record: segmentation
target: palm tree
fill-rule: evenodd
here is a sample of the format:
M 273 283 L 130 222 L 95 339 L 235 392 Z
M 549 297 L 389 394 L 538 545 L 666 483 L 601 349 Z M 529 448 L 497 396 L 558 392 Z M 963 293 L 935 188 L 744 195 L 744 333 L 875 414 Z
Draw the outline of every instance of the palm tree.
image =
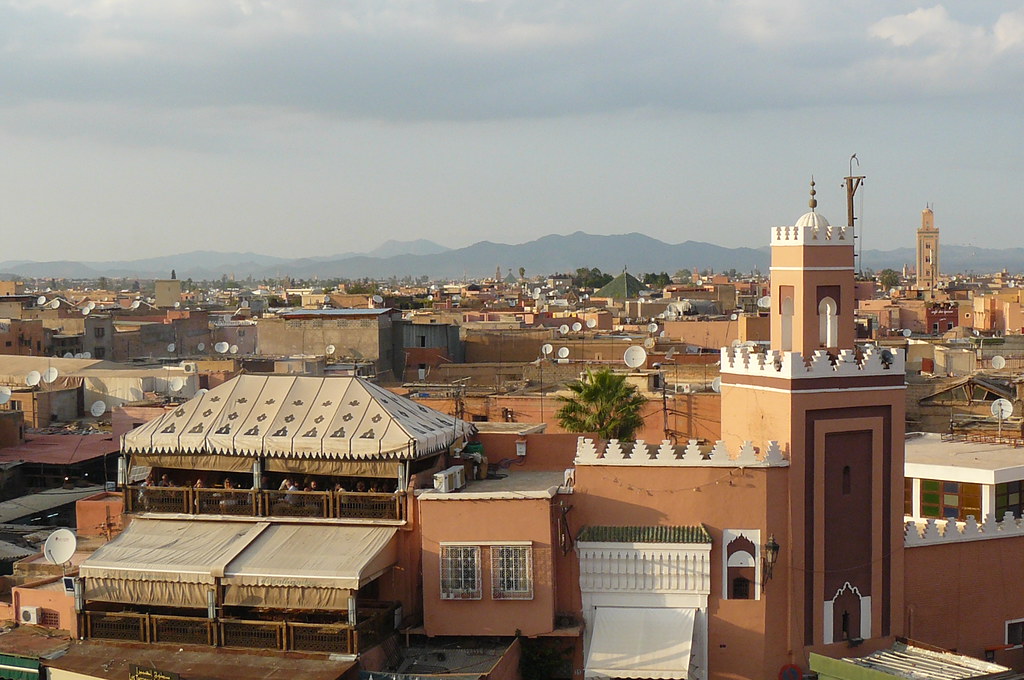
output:
M 555 415 L 559 424 L 569 432 L 594 432 L 604 439 L 633 440 L 635 433 L 645 424 L 641 412 L 647 401 L 639 392 L 636 386 L 626 382 L 626 376 L 614 373 L 607 368 L 595 372 L 588 370 L 581 380 L 570 383 L 567 387 L 573 392 L 571 396 L 558 398 L 562 405 Z

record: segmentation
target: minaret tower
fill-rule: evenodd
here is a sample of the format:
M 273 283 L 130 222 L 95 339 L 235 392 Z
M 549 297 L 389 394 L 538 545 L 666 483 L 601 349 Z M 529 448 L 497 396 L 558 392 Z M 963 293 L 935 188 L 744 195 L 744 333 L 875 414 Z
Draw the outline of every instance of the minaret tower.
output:
M 775 662 L 805 664 L 809 647 L 820 653 L 850 656 L 850 642 L 896 636 L 902 631 L 902 556 L 904 409 L 904 361 L 902 352 L 871 348 L 861 353 L 854 345 L 854 244 L 850 228 L 831 225 L 817 209 L 813 179 L 808 211 L 792 225 L 771 229 L 771 346 L 766 353 L 753 353 L 745 348 L 722 349 L 722 438 L 730 449 L 746 442 L 777 441 L 791 464 L 778 472 L 786 478 L 769 487 L 764 532 L 773 533 L 781 547 L 774 578 L 764 586 L 766 630 L 785 631 L 785 638 L 766 647 L 766 668 Z
M 934 211 L 928 206 L 922 211 L 921 226 L 917 232 L 916 285 L 918 289 L 934 289 L 938 285 L 940 272 L 939 255 L 939 231 L 934 225 Z

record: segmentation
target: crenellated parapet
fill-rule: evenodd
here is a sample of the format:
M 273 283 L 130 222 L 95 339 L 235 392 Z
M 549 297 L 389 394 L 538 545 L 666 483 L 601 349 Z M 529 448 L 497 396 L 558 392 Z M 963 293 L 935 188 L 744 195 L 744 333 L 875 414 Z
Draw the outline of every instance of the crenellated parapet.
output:
M 847 237 L 847 226 L 832 226 L 827 224 L 804 226 L 778 226 L 771 229 L 771 245 L 775 246 L 784 245 L 853 245 L 853 239 Z
M 609 441 L 602 447 L 591 438 L 578 437 L 575 465 L 641 466 L 654 467 L 784 467 L 789 465 L 789 461 L 783 454 L 777 441 L 769 441 L 763 448 L 754 446 L 752 442 L 746 441 L 737 449 L 730 450 L 723 441 L 716 441 L 713 445 L 701 443 L 697 440 L 689 440 L 685 446 L 676 445 L 666 440 L 657 445 L 649 444 L 641 440 L 634 442 L 621 442 L 614 439 Z
M 967 520 L 962 522 L 952 519 L 939 520 L 929 519 L 924 521 L 908 520 L 905 524 L 905 547 L 914 547 L 959 542 L 1015 537 L 1024 537 L 1024 521 L 1016 519 L 1012 512 L 1006 512 L 1001 520 L 997 521 L 994 514 L 989 514 L 984 523 L 979 524 L 972 514 Z
M 746 347 L 725 347 L 721 349 L 721 373 L 725 374 L 796 379 L 847 376 L 902 376 L 905 372 L 905 353 L 899 349 L 882 349 L 872 346 L 859 354 L 851 349 L 845 349 L 834 355 L 824 350 L 816 350 L 812 356 L 806 357 L 799 352 L 772 350 L 764 352 L 754 352 Z

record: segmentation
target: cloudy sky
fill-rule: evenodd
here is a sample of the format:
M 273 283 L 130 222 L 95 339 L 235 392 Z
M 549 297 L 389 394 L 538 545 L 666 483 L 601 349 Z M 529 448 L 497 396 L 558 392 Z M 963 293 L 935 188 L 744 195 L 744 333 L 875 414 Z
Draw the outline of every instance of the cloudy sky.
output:
M 394 0 L 0 0 L 0 229 L 10 235 L 0 259 L 121 259 L 201 249 L 246 250 L 294 257 L 369 250 L 387 239 L 428 238 L 453 248 L 486 239 L 517 244 L 549 233 L 639 231 L 667 241 L 702 240 L 730 246 L 763 246 L 769 225 L 792 223 L 806 208 L 807 180 L 816 175 L 820 211 L 836 223 L 846 220 L 841 181 L 855 152 L 868 179 L 862 194 L 865 249 L 910 246 L 925 203 L 933 203 L 945 243 L 1024 246 L 1021 144 L 1024 113 L 1024 2 L 977 1 L 927 5 L 891 0 Z

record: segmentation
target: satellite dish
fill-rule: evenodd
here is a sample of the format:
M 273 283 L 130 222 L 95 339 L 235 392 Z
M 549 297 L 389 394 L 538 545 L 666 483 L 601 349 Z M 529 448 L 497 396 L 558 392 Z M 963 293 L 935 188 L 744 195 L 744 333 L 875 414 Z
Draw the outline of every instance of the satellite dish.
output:
M 180 301 L 176 301 L 174 304 L 174 308 L 178 309 L 179 307 L 180 309 L 181 305 Z
M 61 528 L 55 531 L 47 538 L 44 545 L 43 554 L 45 558 L 50 564 L 57 565 L 63 565 L 70 561 L 76 551 L 77 545 L 76 535 L 69 530 Z
M 195 394 L 196 397 L 201 397 L 205 395 L 209 390 L 205 388 L 200 388 L 202 389 L 197 390 Z
M 82 357 L 80 358 L 87 359 L 91 359 L 92 357 L 91 353 L 87 351 L 82 353 Z
M 738 319 L 738 315 L 736 313 L 732 313 L 730 316 L 730 320 L 732 321 L 736 321 Z
M 45 305 L 47 301 L 45 296 L 42 295 L 37 298 L 37 305 L 39 306 L 43 306 Z
M 176 348 L 176 344 L 172 342 L 167 345 L 167 352 L 170 353 L 174 353 Z
M 106 411 L 107 407 L 104 401 L 98 400 L 93 403 L 90 408 L 90 412 L 93 417 L 99 417 L 103 415 Z
M 661 332 L 660 330 L 658 337 L 663 337 L 661 338 L 667 337 L 667 331 L 662 330 Z
M 434 300 L 434 296 L 432 295 L 428 295 L 427 298 L 428 301 L 432 301 Z
M 588 320 L 587 318 L 586 324 L 587 328 L 592 329 L 596 327 L 597 325 L 597 320 L 593 318 L 589 318 Z
M 763 296 L 757 300 L 757 306 L 761 309 L 769 310 L 771 306 L 771 296 Z
M 170 380 L 169 385 L 170 389 L 174 392 L 178 392 L 182 390 L 185 385 L 185 380 L 181 377 L 176 376 Z
M 643 346 L 648 349 L 650 349 L 654 347 L 656 343 L 654 339 L 652 338 L 646 338 L 643 343 Z
M 51 301 L 49 305 L 51 309 L 58 309 L 60 306 L 60 300 L 58 299 L 53 299 L 55 300 Z
M 220 342 L 216 343 L 214 347 L 215 351 L 222 354 L 227 352 L 230 346 L 227 342 Z
M 579 332 L 581 331 L 583 327 L 581 323 L 577 322 L 574 322 L 571 327 L 573 332 Z
M 653 322 L 652 321 L 647 327 L 648 332 L 653 333 L 657 332 L 658 330 L 658 324 Z
M 139 308 L 141 304 L 141 300 L 135 300 L 130 304 L 130 309 L 135 310 Z
M 232 344 L 229 348 L 229 352 L 234 355 L 234 354 L 238 354 L 239 350 L 239 346 Z
M 991 363 L 993 368 L 997 370 L 1003 369 L 1006 365 L 1006 361 L 1004 357 L 1000 355 L 997 355 L 992 358 Z
M 383 297 L 379 295 L 373 295 L 372 297 L 372 301 L 376 304 L 382 304 L 384 301 Z
M 623 360 L 626 366 L 630 368 L 637 368 L 645 364 L 647 357 L 647 352 L 642 346 L 632 346 L 626 350 L 623 356 Z
M 1000 420 L 1008 418 L 1013 414 L 1013 405 L 1009 400 L 1001 398 L 993 402 L 990 408 L 992 415 Z
M 721 392 L 721 377 L 716 377 L 712 382 L 711 386 L 713 391 L 717 393 Z
M 558 349 L 557 356 L 561 359 L 568 358 L 569 354 L 569 347 L 561 347 Z
M 63 356 L 64 359 L 70 359 L 74 358 L 74 354 L 70 352 L 66 352 Z
M 49 367 L 42 375 L 42 379 L 45 383 L 50 384 L 54 382 L 57 378 L 59 374 L 58 369 L 54 367 Z
M 84 353 L 75 353 L 73 356 L 74 359 L 82 359 L 84 355 L 82 354 Z
M 332 344 L 328 344 L 325 349 L 325 353 L 332 356 L 335 354 L 336 350 L 336 346 Z
M 912 334 L 912 330 L 910 329 L 904 329 L 902 332 L 903 337 L 909 338 Z
M 201 352 L 205 350 L 205 346 L 206 347 L 204 342 L 200 342 L 197 346 L 197 351 Z
M 564 324 L 562 324 L 558 329 L 560 334 L 565 335 L 569 332 L 570 329 L 568 325 Z
M 10 400 L 11 394 L 11 389 L 6 386 L 0 386 L 0 405 L 5 404 Z
M 538 287 L 533 289 L 532 294 L 533 298 L 538 300 L 541 296 L 542 292 L 541 288 Z
M 89 315 L 91 311 L 88 307 L 84 307 L 83 309 L 82 307 L 81 313 L 84 317 L 85 316 Z
M 545 343 L 541 348 L 542 353 L 547 356 L 553 352 L 553 347 L 550 343 Z
M 41 379 L 41 375 L 39 371 L 33 370 L 28 373 L 25 378 L 25 382 L 27 386 L 33 387 L 39 384 Z
M 93 301 L 89 301 L 86 306 L 90 311 L 90 312 L 95 309 L 96 305 L 97 304 Z
M 980 335 L 980 331 L 976 329 L 975 329 L 972 331 L 974 336 L 976 337 Z

